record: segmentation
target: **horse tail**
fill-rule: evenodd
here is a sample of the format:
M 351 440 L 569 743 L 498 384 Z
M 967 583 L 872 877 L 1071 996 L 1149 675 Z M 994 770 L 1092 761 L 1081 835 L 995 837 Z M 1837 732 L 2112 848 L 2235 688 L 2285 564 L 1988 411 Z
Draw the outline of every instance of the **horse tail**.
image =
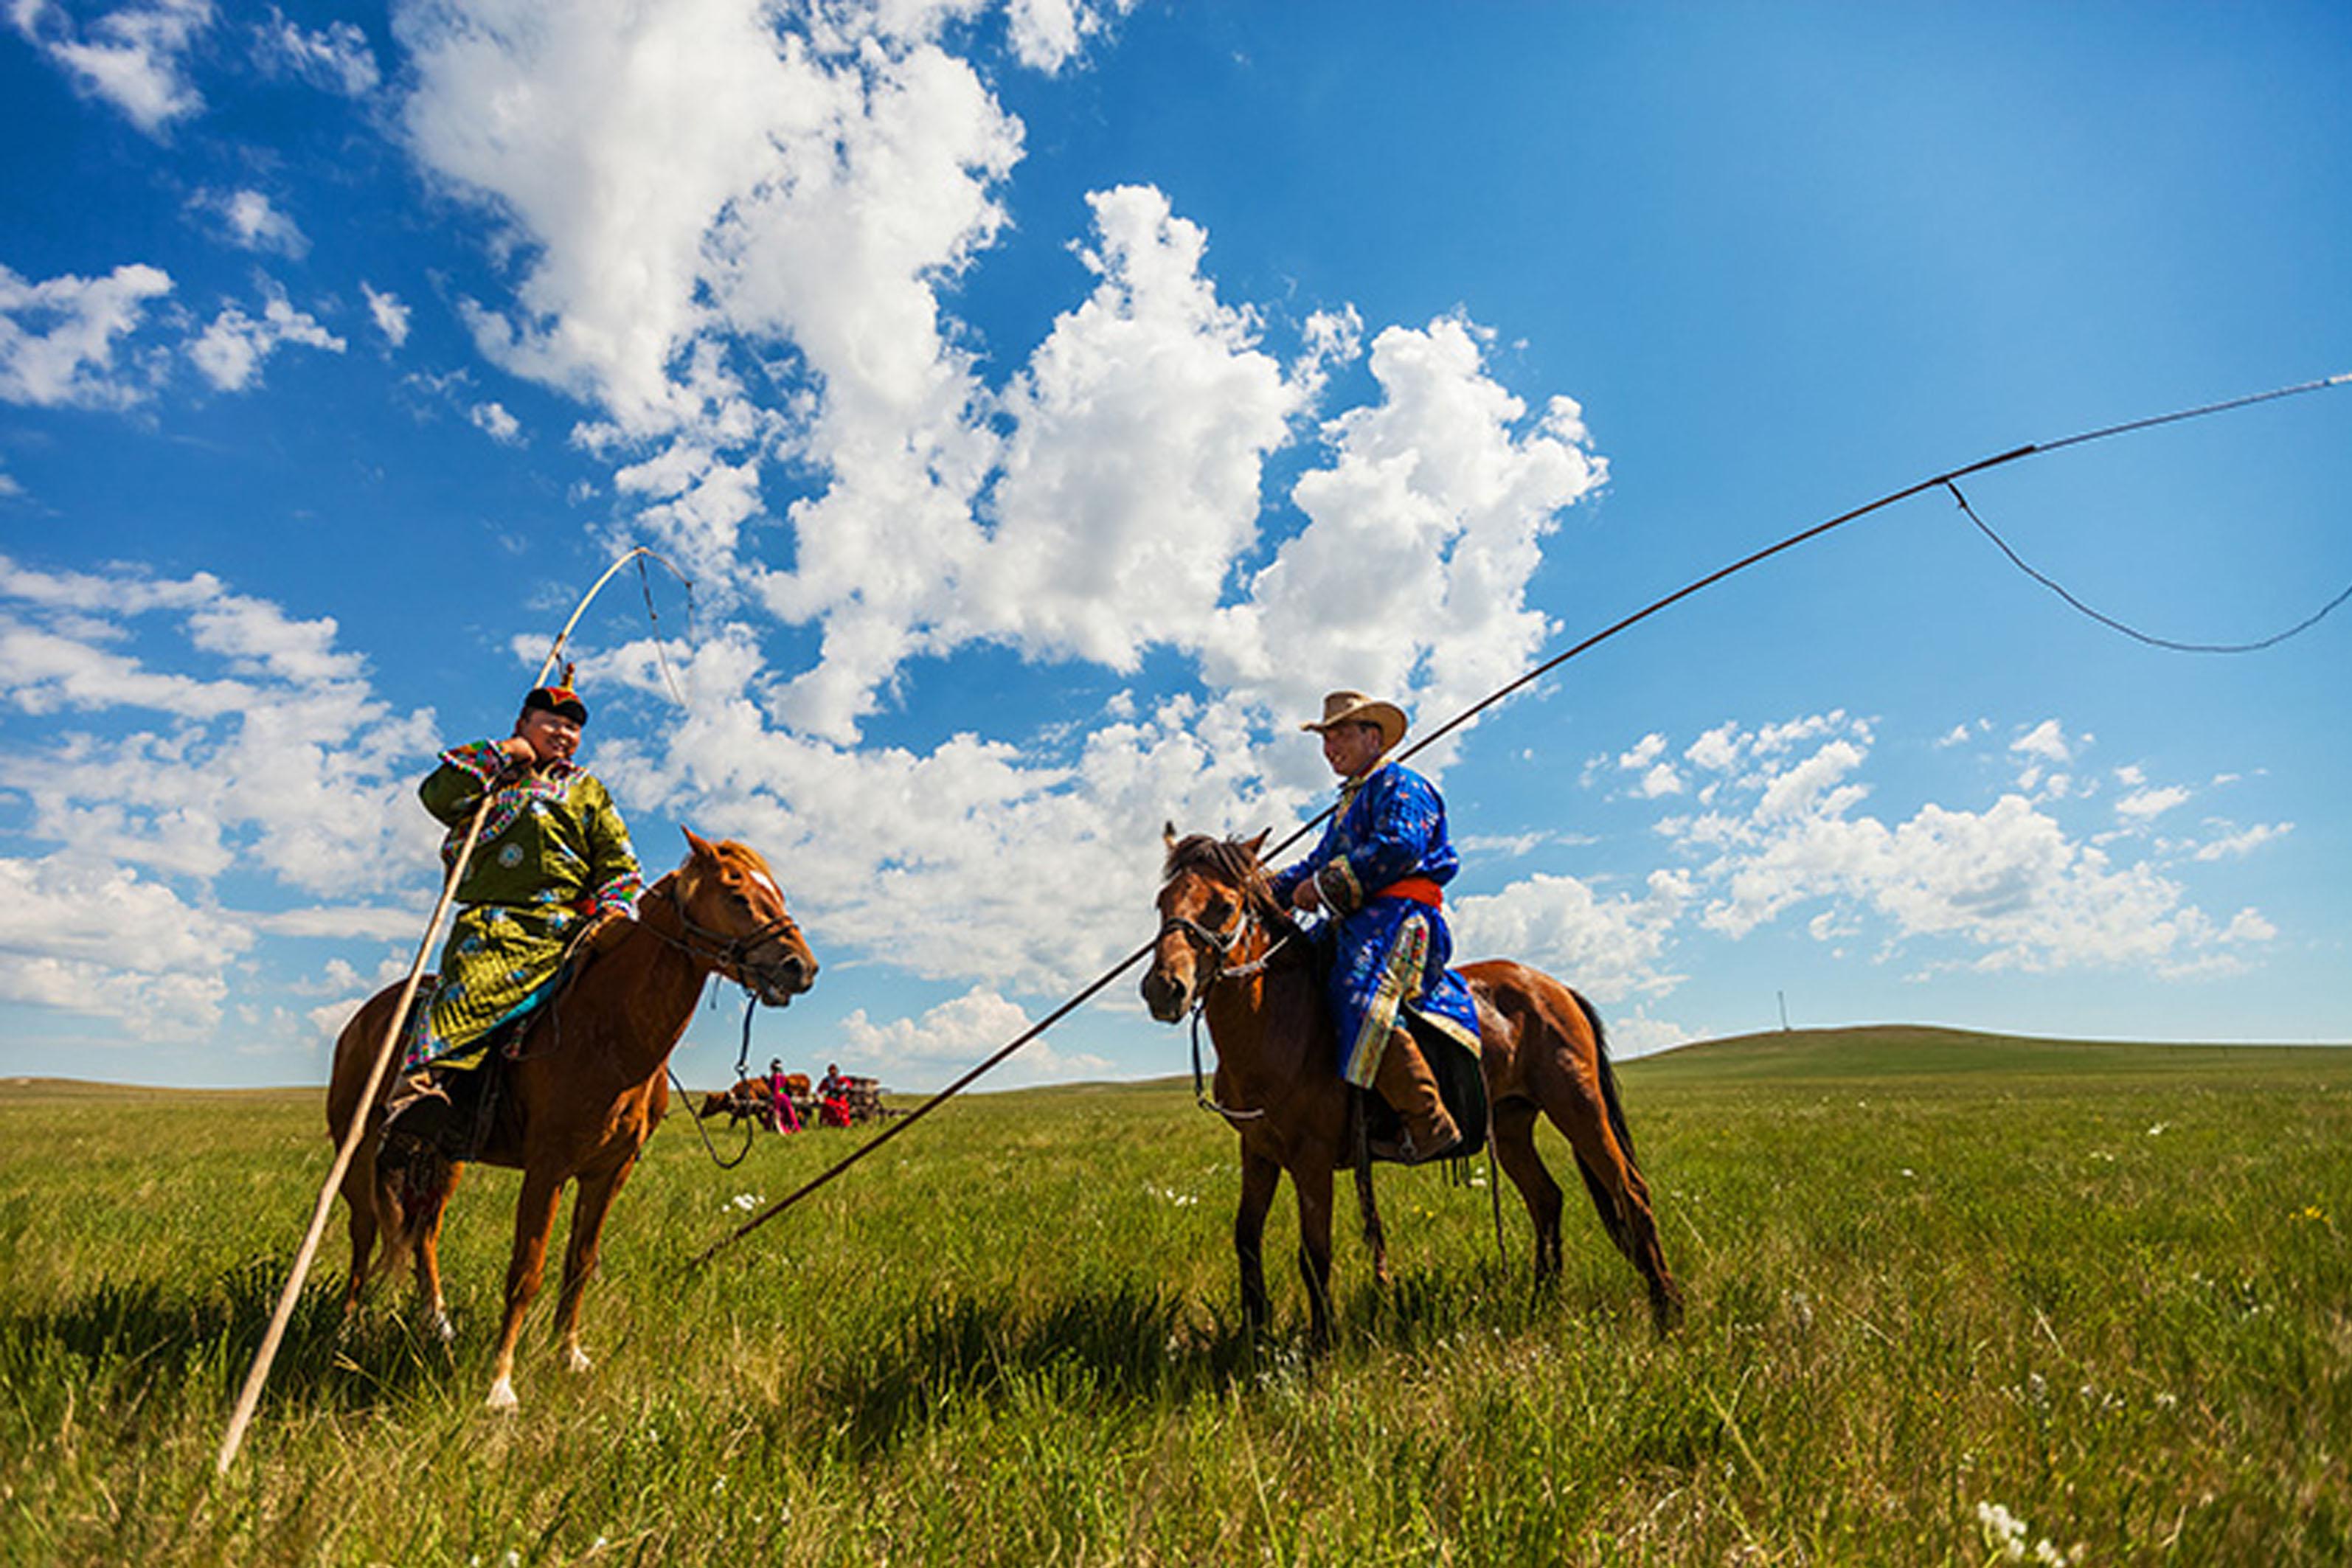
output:
M 1568 988 L 1592 1032 L 1596 1073 L 1608 1121 L 1629 1167 L 1638 1171 L 1634 1148 L 1623 1110 L 1609 1052 L 1604 1024 L 1595 1006 L 1580 992 Z M 1630 1261 L 1635 1261 L 1634 1241 L 1627 1221 L 1607 1185 L 1580 1153 L 1576 1156 L 1579 1170 L 1605 1229 L 1615 1247 Z

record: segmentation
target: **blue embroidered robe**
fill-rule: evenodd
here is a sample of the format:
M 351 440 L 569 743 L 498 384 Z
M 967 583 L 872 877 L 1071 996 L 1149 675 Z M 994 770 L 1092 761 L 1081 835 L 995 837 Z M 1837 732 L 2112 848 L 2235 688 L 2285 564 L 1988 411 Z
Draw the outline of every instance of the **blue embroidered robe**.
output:
M 499 784 L 457 899 L 461 906 L 442 952 L 436 991 L 409 1032 L 404 1071 L 436 1063 L 457 1068 L 477 1066 L 480 1054 L 471 1049 L 488 1032 L 544 1001 L 571 941 L 604 913 L 631 913 L 644 886 L 626 829 L 603 783 L 568 762 L 551 762 L 533 773 Z M 442 852 L 449 863 L 487 786 L 498 781 L 503 760 L 494 741 L 451 747 L 419 789 L 422 802 L 451 832 Z
M 1453 940 L 1442 907 L 1381 890 L 1409 878 L 1442 886 L 1454 876 L 1459 861 L 1449 842 L 1443 800 L 1429 781 L 1401 764 L 1386 763 L 1341 786 L 1341 806 L 1307 858 L 1273 876 L 1273 891 L 1286 905 L 1297 885 L 1313 876 L 1330 918 L 1325 924 L 1334 955 L 1327 984 L 1327 998 L 1339 1044 L 1341 1074 L 1351 1083 L 1369 1088 L 1401 1007 L 1475 1054 L 1480 1048 L 1475 1005 L 1463 980 L 1449 968 Z

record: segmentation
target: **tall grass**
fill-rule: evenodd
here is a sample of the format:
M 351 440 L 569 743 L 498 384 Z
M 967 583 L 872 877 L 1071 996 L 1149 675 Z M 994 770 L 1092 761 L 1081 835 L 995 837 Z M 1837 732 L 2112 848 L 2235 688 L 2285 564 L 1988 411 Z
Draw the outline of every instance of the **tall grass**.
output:
M 1571 1210 L 1565 1277 L 1540 1297 L 1528 1286 L 1526 1223 L 1506 1193 L 1507 1258 L 1497 1257 L 1486 1187 L 1383 1171 L 1395 1285 L 1377 1291 L 1343 1226 L 1337 1348 L 1308 1359 L 1286 1195 L 1268 1243 L 1280 1329 L 1264 1346 L 1242 1333 L 1228 1233 L 1236 1174 L 1231 1135 L 1173 1086 L 1063 1089 L 964 1100 L 698 1273 L 684 1261 L 740 1217 L 738 1197 L 775 1197 L 846 1150 L 841 1133 L 765 1140 L 737 1172 L 716 1173 L 683 1127 L 665 1128 L 616 1210 L 584 1320 L 593 1371 L 570 1376 L 551 1355 L 552 1278 L 519 1371 L 520 1415 L 482 1412 L 517 1178 L 471 1171 L 453 1204 L 444 1256 L 459 1341 L 449 1350 L 417 1332 L 404 1282 L 386 1284 L 354 1332 L 339 1339 L 340 1223 L 290 1332 L 243 1459 L 224 1481 L 211 1457 L 328 1158 L 317 1094 L 198 1095 L 0 1085 L 0 1561 L 195 1563 L 1984 1563 L 1994 1561 L 2340 1563 L 2352 1557 L 2352 1277 L 2342 1227 L 2352 1215 L 2352 1053 L 2061 1046 L 1889 1034 L 1764 1039 L 1625 1066 L 1627 1109 L 1692 1313 L 1678 1336 L 1654 1339 L 1638 1283 L 1589 1214 Z

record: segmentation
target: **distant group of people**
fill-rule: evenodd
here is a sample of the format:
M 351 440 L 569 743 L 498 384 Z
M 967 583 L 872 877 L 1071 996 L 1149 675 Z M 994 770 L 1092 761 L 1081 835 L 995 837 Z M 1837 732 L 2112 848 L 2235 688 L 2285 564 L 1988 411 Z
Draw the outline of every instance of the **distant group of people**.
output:
M 797 1133 L 804 1128 L 779 1059 L 772 1058 L 766 1079 L 768 1093 L 770 1131 L 778 1134 Z M 841 1074 L 836 1064 L 828 1063 L 826 1073 L 814 1089 L 819 1125 L 846 1128 L 850 1125 L 849 1080 Z

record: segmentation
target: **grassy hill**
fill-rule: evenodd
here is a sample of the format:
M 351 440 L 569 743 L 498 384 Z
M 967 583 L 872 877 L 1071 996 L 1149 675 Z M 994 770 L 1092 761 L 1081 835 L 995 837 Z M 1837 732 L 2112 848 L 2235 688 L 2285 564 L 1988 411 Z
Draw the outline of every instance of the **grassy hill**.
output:
M 1693 1044 L 1620 1065 L 1630 1082 L 1658 1085 L 1731 1081 L 1804 1081 L 1822 1079 L 1933 1078 L 2039 1076 L 2070 1078 L 2291 1072 L 2305 1069 L 2330 1072 L 2349 1054 L 2338 1047 L 2090 1042 L 1996 1035 L 1921 1026 L 1877 1025 L 1837 1028 L 1760 1033 Z

